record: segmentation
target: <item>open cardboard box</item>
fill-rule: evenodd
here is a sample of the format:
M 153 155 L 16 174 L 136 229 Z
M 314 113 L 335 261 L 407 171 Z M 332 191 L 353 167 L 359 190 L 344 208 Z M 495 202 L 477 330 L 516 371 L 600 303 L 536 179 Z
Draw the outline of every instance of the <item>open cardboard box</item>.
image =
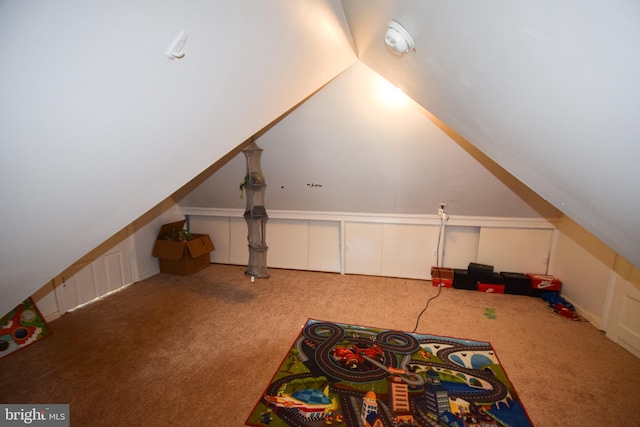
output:
M 205 268 L 210 265 L 210 254 L 215 248 L 209 236 L 205 234 L 192 234 L 193 239 L 186 241 L 174 241 L 166 240 L 164 236 L 171 236 L 175 235 L 184 228 L 185 220 L 181 220 L 173 223 L 162 225 L 153 249 L 153 256 L 159 258 L 160 270 L 163 273 L 186 275 L 192 274 Z

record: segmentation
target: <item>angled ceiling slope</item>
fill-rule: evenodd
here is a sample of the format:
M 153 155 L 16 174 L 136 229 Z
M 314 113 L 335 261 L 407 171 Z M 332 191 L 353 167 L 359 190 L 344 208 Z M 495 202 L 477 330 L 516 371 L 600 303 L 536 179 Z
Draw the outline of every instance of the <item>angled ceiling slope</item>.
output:
M 527 185 L 636 266 L 640 268 L 640 140 L 640 3 L 632 1 L 603 2 L 499 0 L 490 2 L 404 0 L 342 0 L 360 59 L 398 87 Z M 415 41 L 415 51 L 401 57 L 390 52 L 383 42 L 386 23 L 393 18 L 407 29 Z
M 0 217 L 4 225 L 0 233 L 0 313 L 7 312 L 77 260 L 166 198 L 194 177 L 357 61 L 340 1 L 290 0 L 259 2 L 164 1 L 54 3 L 39 0 L 27 2 L 0 2 L 0 53 L 4 59 L 0 71 L 0 141 L 2 152 L 0 159 Z M 188 32 L 184 58 L 171 60 L 164 53 L 181 30 Z
M 457 216 L 475 216 L 523 218 L 558 218 L 562 214 L 532 191 L 487 160 L 454 141 L 435 124 L 425 110 L 399 91 L 364 63 L 358 61 L 258 138 L 256 142 L 264 151 L 260 161 L 268 183 L 266 198 L 270 210 L 340 212 L 394 215 L 422 215 L 435 212 L 440 201 L 447 203 L 447 210 Z M 243 209 L 246 200 L 238 197 L 238 182 L 245 172 L 245 157 L 240 153 L 180 199 L 179 206 L 187 208 L 202 208 Z

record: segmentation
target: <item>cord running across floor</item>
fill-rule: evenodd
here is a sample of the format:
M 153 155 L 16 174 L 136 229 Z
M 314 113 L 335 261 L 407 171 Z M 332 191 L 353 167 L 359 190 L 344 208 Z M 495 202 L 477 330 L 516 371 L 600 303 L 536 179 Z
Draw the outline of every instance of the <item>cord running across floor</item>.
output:
M 417 317 L 415 326 L 412 332 L 415 333 L 417 330 L 420 320 L 422 316 L 426 311 L 428 307 L 430 302 L 435 299 L 439 296 L 441 292 L 442 284 L 441 280 L 439 280 L 438 291 L 436 295 L 428 299 L 424 307 Z M 441 241 L 442 232 L 444 225 L 444 218 L 440 217 L 440 226 L 437 244 L 436 253 L 436 267 L 438 267 L 438 274 L 440 274 L 440 256 L 439 258 Z M 441 279 L 441 277 L 437 277 L 437 279 Z

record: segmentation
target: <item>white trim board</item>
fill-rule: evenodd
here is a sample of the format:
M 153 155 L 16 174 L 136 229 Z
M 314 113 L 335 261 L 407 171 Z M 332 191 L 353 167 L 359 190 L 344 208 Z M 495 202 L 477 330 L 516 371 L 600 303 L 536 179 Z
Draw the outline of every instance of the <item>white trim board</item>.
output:
M 313 220 L 380 223 L 403 224 L 440 225 L 440 217 L 436 214 L 406 214 L 339 212 L 313 211 L 267 210 L 268 216 L 274 219 Z M 555 230 L 559 219 L 555 218 L 529 218 L 507 217 L 460 216 L 450 215 L 446 225 L 453 226 L 488 227 L 507 228 L 548 229 Z M 243 217 L 244 209 L 185 207 L 181 207 L 181 212 L 186 216 Z

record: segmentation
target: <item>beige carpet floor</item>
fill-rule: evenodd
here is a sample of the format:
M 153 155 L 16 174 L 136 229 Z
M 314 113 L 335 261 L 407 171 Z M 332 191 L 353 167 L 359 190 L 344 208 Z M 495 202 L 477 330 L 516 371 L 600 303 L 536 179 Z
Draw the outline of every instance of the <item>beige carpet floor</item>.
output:
M 61 317 L 50 324 L 53 335 L 0 361 L 0 403 L 70 403 L 71 426 L 242 426 L 300 330 L 308 318 L 410 331 L 427 300 L 438 292 L 428 281 L 271 269 L 271 277 L 251 283 L 240 266 L 214 265 L 189 277 L 160 274 Z M 418 332 L 491 342 L 535 426 L 640 426 L 640 360 L 605 337 L 602 332 L 586 322 L 574 322 L 554 315 L 540 298 L 492 294 L 444 288 L 438 298 L 431 301 L 417 328 Z M 485 308 L 495 308 L 496 319 L 485 317 Z

